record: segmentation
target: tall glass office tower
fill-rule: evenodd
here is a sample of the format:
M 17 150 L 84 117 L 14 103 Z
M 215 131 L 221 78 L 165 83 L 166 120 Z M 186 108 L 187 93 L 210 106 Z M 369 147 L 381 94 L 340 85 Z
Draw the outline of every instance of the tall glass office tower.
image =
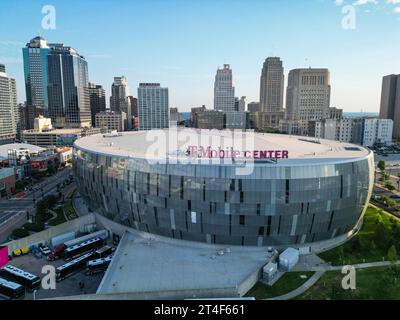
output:
M 47 59 L 48 61 L 48 87 L 49 115 L 56 127 L 89 127 L 91 124 L 91 118 L 88 74 L 88 67 L 85 58 L 72 48 L 61 44 L 57 44 L 52 47 Z
M 26 92 L 27 106 L 42 109 L 43 114 L 48 115 L 48 102 L 47 87 L 48 83 L 47 74 L 47 57 L 50 51 L 50 46 L 44 38 L 39 36 L 32 39 L 23 49 L 23 55 L 24 71 Z
M 85 127 L 91 125 L 90 99 L 88 89 L 88 72 L 87 63 L 84 57 L 79 54 L 76 50 L 63 44 L 49 43 L 42 37 L 38 36 L 30 41 L 23 50 L 25 81 L 26 90 L 27 106 L 37 109 L 46 116 L 51 117 L 56 127 Z

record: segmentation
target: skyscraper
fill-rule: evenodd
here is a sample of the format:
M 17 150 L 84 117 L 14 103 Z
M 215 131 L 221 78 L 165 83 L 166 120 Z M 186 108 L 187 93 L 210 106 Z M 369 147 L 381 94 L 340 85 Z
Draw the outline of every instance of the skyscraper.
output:
M 132 96 L 129 96 L 129 98 L 131 105 L 131 112 L 133 117 L 137 117 L 138 115 L 137 98 Z
M 0 64 L 0 144 L 8 143 L 14 141 L 19 130 L 19 123 L 20 119 L 19 110 L 17 103 L 17 99 L 16 84 L 15 79 L 7 76 L 5 66 L 2 64 Z
M 235 89 L 233 86 L 232 71 L 229 64 L 224 64 L 223 70 L 218 68 L 215 78 L 214 87 L 214 110 L 223 111 L 235 111 Z
M 169 99 L 168 88 L 161 87 L 159 83 L 140 83 L 138 90 L 138 108 L 139 126 L 139 130 L 149 130 L 154 129 L 169 128 Z
M 106 111 L 106 102 L 105 91 L 101 85 L 97 85 L 93 83 L 89 83 L 88 89 L 89 93 L 90 101 L 91 117 L 91 121 L 93 126 L 97 126 L 95 119 L 96 119 L 96 114 L 102 112 Z
M 283 110 L 284 79 L 284 70 L 282 62 L 279 57 L 268 57 L 264 62 L 260 79 L 260 106 L 261 112 L 282 112 Z
M 243 112 L 247 110 L 247 100 L 246 96 L 242 96 L 239 101 L 238 104 L 238 111 Z
M 381 100 L 380 109 L 380 119 L 392 119 L 394 123 L 393 130 L 393 138 L 400 139 L 400 75 L 396 75 L 392 74 L 383 77 L 382 84 Z
M 53 44 L 50 52 L 47 57 L 48 65 L 48 104 L 49 114 L 55 127 L 90 127 L 91 123 L 90 98 L 88 88 L 88 67 L 85 58 L 77 52 L 74 48 L 66 46 L 62 44 Z
M 111 111 L 120 112 L 125 112 L 127 117 L 125 128 L 127 130 L 132 130 L 132 118 L 131 101 L 129 97 L 129 86 L 127 78 L 123 76 L 120 77 L 114 77 L 114 81 L 111 88 L 110 107 Z
M 23 58 L 25 82 L 27 106 L 32 107 L 39 110 L 47 116 L 48 114 L 48 97 L 47 93 L 48 77 L 47 57 L 50 52 L 52 45 L 47 43 L 45 39 L 39 36 L 37 36 L 30 41 L 23 49 Z
M 289 72 L 286 101 L 286 109 L 287 115 L 290 120 L 302 120 L 306 121 L 315 120 L 319 120 L 328 117 L 329 113 L 330 99 L 330 75 L 328 69 L 315 69 L 309 68 L 307 69 L 294 69 Z

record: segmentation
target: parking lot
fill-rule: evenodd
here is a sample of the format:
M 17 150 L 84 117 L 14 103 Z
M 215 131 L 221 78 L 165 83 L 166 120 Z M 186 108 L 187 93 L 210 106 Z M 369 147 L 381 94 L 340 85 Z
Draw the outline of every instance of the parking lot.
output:
M 99 273 L 89 276 L 85 276 L 85 270 L 82 270 L 60 282 L 56 282 L 56 289 L 52 290 L 53 289 L 46 290 L 40 287 L 36 292 L 35 295 L 31 292 L 26 291 L 25 298 L 27 300 L 52 298 L 66 296 L 95 293 L 102 279 L 104 272 Z M 14 258 L 9 263 L 9 264 L 40 277 L 41 279 L 46 275 L 41 273 L 43 266 L 48 265 L 54 266 L 55 268 L 67 262 L 61 259 L 50 262 L 44 257 L 41 259 L 36 258 L 32 253 L 26 255 Z M 81 281 L 84 285 L 83 289 L 79 286 Z

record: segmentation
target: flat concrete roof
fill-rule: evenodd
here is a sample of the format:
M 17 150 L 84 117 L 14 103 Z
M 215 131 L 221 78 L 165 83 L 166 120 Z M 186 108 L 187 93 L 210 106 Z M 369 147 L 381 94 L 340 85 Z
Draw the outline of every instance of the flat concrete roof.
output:
M 82 138 L 75 141 L 75 146 L 86 151 L 129 158 L 162 159 L 174 157 L 183 158 L 188 156 L 184 154 L 190 146 L 202 147 L 217 150 L 221 148 L 227 150 L 252 151 L 265 151 L 269 150 L 288 151 L 288 158 L 279 159 L 280 162 L 299 159 L 306 160 L 319 159 L 348 159 L 365 157 L 371 152 L 367 149 L 353 144 L 301 136 L 246 132 L 236 133 L 230 130 L 208 130 L 175 128 L 173 129 L 127 132 L 120 133 L 116 136 L 109 136 L 101 134 L 97 134 Z
M 31 152 L 36 153 L 46 150 L 46 149 L 35 145 L 23 143 L 12 143 L 14 144 L 10 144 L 0 145 L 0 159 L 8 159 L 8 150 L 13 149 L 19 150 L 22 149 L 27 149 Z
M 190 291 L 229 288 L 235 288 L 245 281 L 251 274 L 255 272 L 268 262 L 267 254 L 264 248 L 251 249 L 239 247 L 214 246 L 187 242 L 179 240 L 156 237 L 150 241 L 140 235 L 126 232 L 122 238 L 111 263 L 97 291 L 98 294 L 136 293 L 144 292 L 177 291 L 185 290 Z M 223 255 L 218 255 L 218 250 L 225 250 Z

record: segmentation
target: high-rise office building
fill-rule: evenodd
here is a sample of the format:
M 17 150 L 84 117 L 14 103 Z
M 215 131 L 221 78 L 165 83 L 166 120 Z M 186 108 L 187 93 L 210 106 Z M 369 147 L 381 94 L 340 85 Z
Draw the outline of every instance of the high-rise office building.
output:
M 310 68 L 306 69 L 294 69 L 289 72 L 286 102 L 286 111 L 289 119 L 298 120 L 304 120 L 308 121 L 313 120 L 319 120 L 323 118 L 327 118 L 329 114 L 330 98 L 330 75 L 328 69 L 317 69 Z
M 92 126 L 97 126 L 96 121 L 96 114 L 102 112 L 106 111 L 106 100 L 105 91 L 101 85 L 97 85 L 93 83 L 89 83 L 88 89 L 89 93 L 90 100 L 91 118 Z
M 90 100 L 88 88 L 88 67 L 85 58 L 77 52 L 74 48 L 60 44 L 53 44 L 50 52 L 47 57 L 48 65 L 48 105 L 49 115 L 55 127 L 91 127 L 91 122 Z
M 268 57 L 264 62 L 260 79 L 260 106 L 261 112 L 282 112 L 283 110 L 284 79 L 284 71 L 283 64 L 280 58 L 276 57 Z
M 190 117 L 190 123 L 192 127 L 197 128 L 198 128 L 198 114 L 207 110 L 205 106 L 205 105 L 200 106 L 202 107 L 197 107 L 191 108 Z
M 120 132 L 125 131 L 126 115 L 124 112 L 104 111 L 96 114 L 95 118 L 96 127 L 104 129 L 105 128 L 110 131 L 116 130 Z
M 380 119 L 392 119 L 394 123 L 393 130 L 393 138 L 399 140 L 400 138 L 400 75 L 396 75 L 392 74 L 383 77 L 382 84 L 381 98 L 380 111 Z
M 223 70 L 218 68 L 215 78 L 214 87 L 214 110 L 223 111 L 235 111 L 235 89 L 233 86 L 233 82 L 232 71 L 229 64 L 224 64 Z
M 137 98 L 132 96 L 129 96 L 129 98 L 131 106 L 131 113 L 133 117 L 137 117 L 138 115 Z
M 154 129 L 169 128 L 169 99 L 168 88 L 161 87 L 159 83 L 140 83 L 138 90 L 138 110 L 139 126 L 139 130 L 149 130 Z
M 23 58 L 25 82 L 27 106 L 33 107 L 48 116 L 48 96 L 47 92 L 48 80 L 48 74 L 47 57 L 51 50 L 52 44 L 48 44 L 44 38 L 37 36 L 30 41 L 23 49 Z
M 259 112 L 260 110 L 260 103 L 258 102 L 249 102 L 247 106 L 247 110 L 245 111 L 249 111 L 251 113 Z
M 111 111 L 122 112 L 126 113 L 127 121 L 126 119 L 125 130 L 132 130 L 132 118 L 131 101 L 129 97 L 129 86 L 127 78 L 124 76 L 119 77 L 114 77 L 114 81 L 111 88 L 110 107 Z
M 15 140 L 20 128 L 19 129 L 20 116 L 18 107 L 17 102 L 17 98 L 16 83 L 14 78 L 7 76 L 5 66 L 2 64 L 0 64 L 0 144 L 10 143 Z
M 270 128 L 278 129 L 280 120 L 284 118 L 283 102 L 284 82 L 284 70 L 282 60 L 278 57 L 268 57 L 263 64 L 260 80 L 260 111 L 253 114 L 253 123 L 255 128 L 259 130 L 266 130 Z
M 236 111 L 242 112 L 247 111 L 247 100 L 246 96 L 242 96 L 239 100 L 238 105 L 238 110 Z

